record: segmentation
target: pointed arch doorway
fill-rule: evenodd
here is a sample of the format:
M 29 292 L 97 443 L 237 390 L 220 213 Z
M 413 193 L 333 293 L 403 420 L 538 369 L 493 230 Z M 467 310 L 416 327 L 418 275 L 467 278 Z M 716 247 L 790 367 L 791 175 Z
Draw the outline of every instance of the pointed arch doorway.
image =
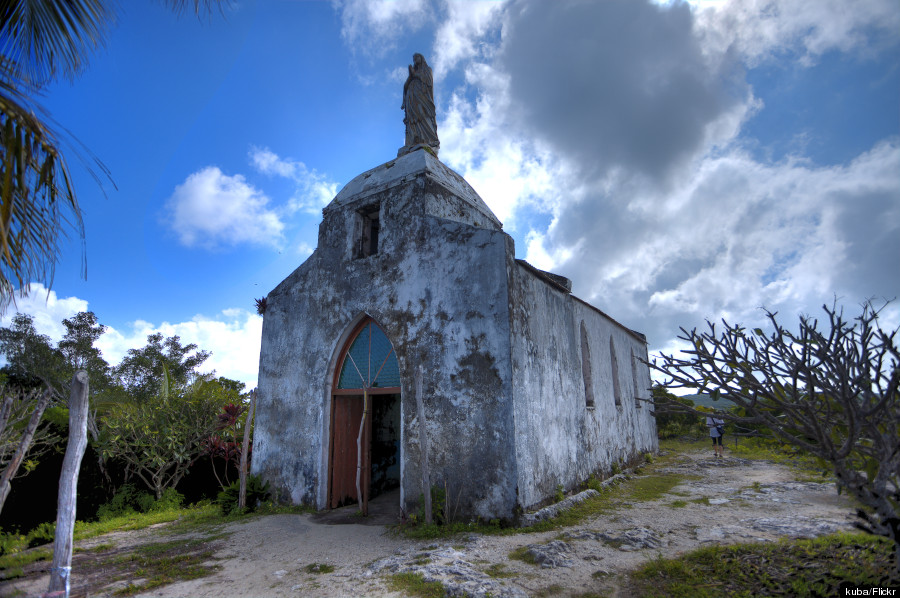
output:
M 357 502 L 363 514 L 368 514 L 368 499 L 400 487 L 401 432 L 400 405 L 401 393 L 398 361 L 392 345 L 382 329 L 372 318 L 366 317 L 351 333 L 338 359 L 333 386 L 331 424 L 328 506 L 332 508 Z M 357 492 L 357 476 L 359 476 L 359 492 Z

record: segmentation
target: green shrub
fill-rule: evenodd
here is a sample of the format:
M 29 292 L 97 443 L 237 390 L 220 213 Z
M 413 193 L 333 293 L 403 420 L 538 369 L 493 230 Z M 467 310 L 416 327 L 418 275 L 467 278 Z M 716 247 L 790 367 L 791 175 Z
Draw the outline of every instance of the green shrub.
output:
M 0 556 L 16 553 L 27 547 L 27 540 L 26 536 L 16 533 L 7 533 L 0 530 Z
M 27 544 L 29 548 L 54 542 L 55 538 L 55 522 L 45 522 L 32 529 L 27 535 Z
M 157 511 L 161 511 L 180 508 L 182 505 L 185 497 L 179 492 L 173 488 L 168 488 L 163 491 L 162 497 L 158 500 L 154 500 L 150 508 L 143 512 Z
M 246 500 L 246 511 L 251 512 L 255 510 L 258 504 L 267 501 L 271 494 L 269 481 L 264 483 L 258 475 L 249 475 L 247 479 Z M 220 508 L 223 515 L 228 515 L 237 514 L 241 512 L 238 506 L 240 484 L 239 480 L 236 480 L 218 494 L 216 501 Z
M 446 493 L 444 488 L 433 485 L 431 488 L 431 499 L 432 521 L 435 525 L 443 525 L 447 522 L 446 511 Z M 419 499 L 419 507 L 417 517 L 417 521 L 425 522 L 425 507 L 424 494 L 420 492 Z
M 137 513 L 147 513 L 155 511 L 161 511 L 180 507 L 184 499 L 183 495 L 173 488 L 164 489 L 162 497 L 157 501 L 150 492 L 140 491 L 132 484 L 125 484 L 118 489 L 110 501 L 100 506 L 97 513 L 99 521 L 106 521 L 119 516 Z

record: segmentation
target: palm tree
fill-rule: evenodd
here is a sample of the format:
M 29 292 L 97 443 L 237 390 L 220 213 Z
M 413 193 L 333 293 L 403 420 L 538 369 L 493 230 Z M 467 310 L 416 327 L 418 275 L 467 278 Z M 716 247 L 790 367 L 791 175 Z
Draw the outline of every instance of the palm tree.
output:
M 0 304 L 8 303 L 17 287 L 24 295 L 32 281 L 40 281 L 49 289 L 60 253 L 60 240 L 74 231 L 84 243 L 84 230 L 81 212 L 67 164 L 61 150 L 63 139 L 49 114 L 34 100 L 46 85 L 61 76 L 73 79 L 85 68 L 88 56 L 105 42 L 106 32 L 116 19 L 110 0 L 0 0 Z M 178 14 L 192 5 L 195 15 L 222 8 L 229 0 L 163 0 Z M 105 166 L 91 156 L 96 169 L 88 165 L 88 170 L 99 184 L 102 180 L 97 171 L 109 178 Z M 75 151 L 80 158 L 89 153 L 81 146 Z

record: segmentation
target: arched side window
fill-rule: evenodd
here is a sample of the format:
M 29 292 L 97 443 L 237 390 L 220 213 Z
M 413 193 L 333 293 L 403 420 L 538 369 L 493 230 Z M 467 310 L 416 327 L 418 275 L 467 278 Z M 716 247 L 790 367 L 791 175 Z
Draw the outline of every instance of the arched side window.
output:
M 379 394 L 400 392 L 400 383 L 399 364 L 391 343 L 381 328 L 372 319 L 365 319 L 352 337 L 343 354 L 335 387 L 338 394 L 357 393 L 362 390 L 367 390 L 371 394 Z
M 582 367 L 583 379 L 585 391 L 585 404 L 587 408 L 593 408 L 595 404 L 593 389 L 591 365 L 591 358 L 587 332 L 583 320 L 580 327 L 581 347 Z
M 635 404 L 638 409 L 642 407 L 641 399 L 642 395 L 641 389 L 639 383 L 638 367 L 639 363 L 632 348 L 631 353 L 631 363 L 633 383 Z
M 614 398 L 616 406 L 621 406 L 621 393 L 618 375 L 618 367 L 616 354 L 612 336 L 611 335 L 609 340 L 610 350 L 610 359 Z

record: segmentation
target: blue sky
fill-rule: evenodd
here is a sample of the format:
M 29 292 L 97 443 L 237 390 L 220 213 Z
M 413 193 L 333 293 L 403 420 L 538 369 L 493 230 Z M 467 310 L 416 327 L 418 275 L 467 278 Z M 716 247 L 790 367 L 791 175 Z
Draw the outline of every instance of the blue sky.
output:
M 16 308 L 35 316 L 39 331 L 59 340 L 62 319 L 89 308 L 110 328 L 99 344 L 112 364 L 156 330 L 213 351 L 207 368 L 255 387 L 261 326 L 252 301 L 268 293 L 315 249 L 322 207 L 354 176 L 393 158 L 403 142 L 401 90 L 413 52 L 422 52 L 434 70 L 441 160 L 470 181 L 515 240 L 517 256 L 573 279 L 575 293 L 648 337 L 651 352 L 676 349 L 678 328 L 698 326 L 707 318 L 761 325 L 763 305 L 792 320 L 838 298 L 852 314 L 866 298 L 889 299 L 900 295 L 900 11 L 895 0 L 649 2 L 645 0 L 590 2 L 402 0 L 329 2 L 238 0 L 219 17 L 175 16 L 158 2 L 136 0 L 120 5 L 118 21 L 82 76 L 54 84 L 40 101 L 56 120 L 106 165 L 114 182 L 99 189 L 72 153 L 68 154 L 85 216 L 87 279 L 80 278 L 81 246 L 75 239 L 66 248 L 49 295 L 39 284 L 2 317 L 5 326 Z M 897 302 L 885 309 L 883 326 L 894 328 L 900 320 Z

